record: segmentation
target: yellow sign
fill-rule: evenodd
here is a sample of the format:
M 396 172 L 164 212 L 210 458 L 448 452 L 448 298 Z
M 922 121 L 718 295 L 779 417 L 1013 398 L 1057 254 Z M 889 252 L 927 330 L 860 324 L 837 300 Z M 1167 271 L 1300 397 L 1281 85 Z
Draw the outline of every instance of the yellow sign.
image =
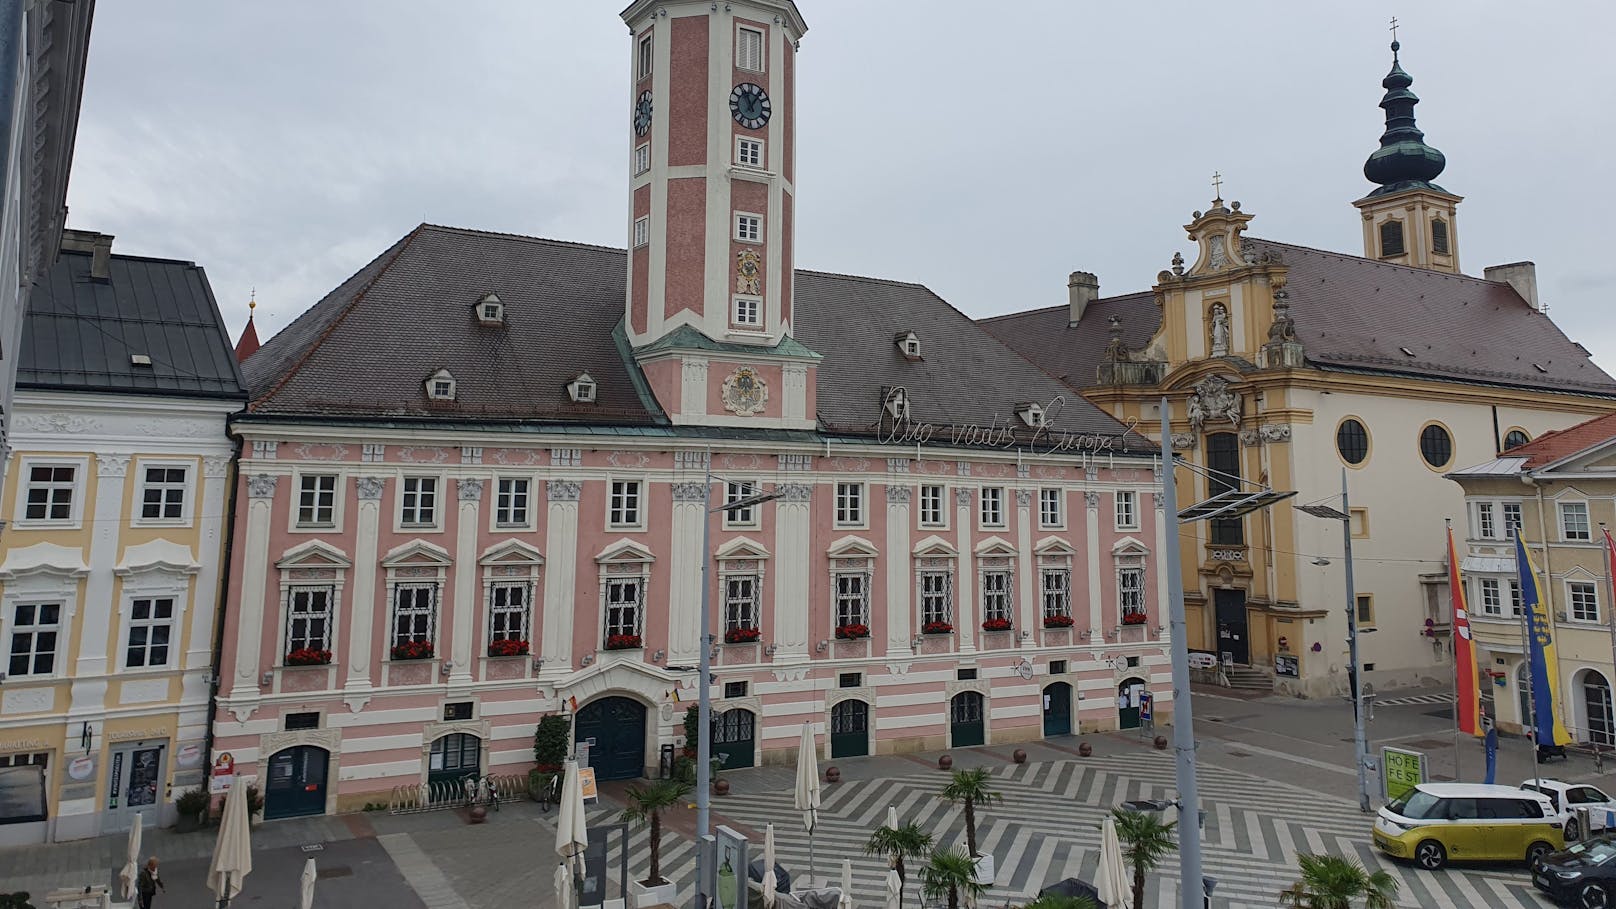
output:
M 1422 753 L 1393 748 L 1385 747 L 1382 753 L 1381 769 L 1384 795 L 1389 800 L 1395 800 L 1404 796 L 1425 780 L 1425 757 Z
M 594 804 L 598 799 L 598 791 L 594 768 L 587 767 L 579 769 L 579 782 L 583 800 L 585 804 Z

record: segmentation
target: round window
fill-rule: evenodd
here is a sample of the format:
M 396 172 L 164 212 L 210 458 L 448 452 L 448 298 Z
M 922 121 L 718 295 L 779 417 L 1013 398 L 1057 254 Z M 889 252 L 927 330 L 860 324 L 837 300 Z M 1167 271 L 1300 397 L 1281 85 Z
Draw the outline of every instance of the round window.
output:
M 1523 431 L 1518 429 L 1513 429 L 1506 434 L 1503 447 L 1506 451 L 1526 444 L 1530 441 L 1530 437 Z
M 1336 442 L 1339 454 L 1348 464 L 1355 465 L 1361 464 L 1367 457 L 1369 443 L 1367 431 L 1358 419 L 1348 418 L 1339 425 L 1336 436 Z
M 1438 424 L 1430 424 L 1423 429 L 1420 436 L 1420 452 L 1427 464 L 1434 468 L 1444 467 L 1451 461 L 1453 454 L 1452 439 L 1447 429 Z

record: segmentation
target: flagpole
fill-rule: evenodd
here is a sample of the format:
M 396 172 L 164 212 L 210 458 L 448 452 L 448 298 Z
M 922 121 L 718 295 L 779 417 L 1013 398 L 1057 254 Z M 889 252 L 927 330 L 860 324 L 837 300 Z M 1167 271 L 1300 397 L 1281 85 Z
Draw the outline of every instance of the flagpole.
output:
M 1528 722 L 1527 727 L 1532 753 L 1535 785 L 1541 787 L 1535 701 L 1531 663 L 1530 624 L 1529 605 L 1525 601 L 1525 587 L 1521 573 L 1520 555 L 1525 543 L 1519 539 L 1518 528 L 1511 527 L 1510 531 L 1516 563 L 1517 586 L 1521 591 L 1521 624 L 1523 655 L 1523 663 L 1526 670 L 1525 674 L 1527 713 Z
M 1458 617 L 1454 607 L 1457 603 L 1458 592 L 1450 589 L 1450 636 L 1450 650 L 1453 661 L 1453 687 L 1454 691 L 1453 714 L 1453 726 L 1455 768 L 1454 779 L 1462 782 L 1461 761 L 1461 734 L 1460 699 L 1461 693 L 1459 685 L 1460 674 L 1458 636 L 1459 636 Z M 1457 558 L 1452 542 L 1451 518 L 1445 518 L 1448 535 L 1450 560 Z M 1454 565 L 1450 571 L 1450 577 L 1457 577 L 1458 573 Z
M 1616 665 L 1616 540 L 1612 539 L 1611 533 L 1604 522 L 1600 522 L 1600 527 L 1606 543 L 1607 557 L 1607 587 L 1611 596 L 1606 602 L 1610 604 L 1609 619 L 1612 644 L 1613 665 Z M 1599 745 L 1595 741 L 1594 745 L 1597 758 Z M 1607 735 L 1616 732 L 1607 726 Z M 1616 704 L 1606 706 L 1616 708 Z

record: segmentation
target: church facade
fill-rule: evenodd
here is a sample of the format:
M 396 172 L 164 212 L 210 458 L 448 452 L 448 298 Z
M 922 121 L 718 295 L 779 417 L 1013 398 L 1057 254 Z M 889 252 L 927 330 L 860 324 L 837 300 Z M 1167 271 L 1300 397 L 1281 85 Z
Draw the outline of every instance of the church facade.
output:
M 1541 311 L 1531 262 L 1487 268 L 1479 279 L 1461 272 L 1457 196 L 1435 183 L 1446 162 L 1415 126 L 1412 78 L 1401 68 L 1395 42 L 1393 67 L 1383 82 L 1386 131 L 1363 171 L 1375 188 L 1358 201 L 1365 243 L 1361 254 L 1336 253 L 1246 236 L 1253 214 L 1219 197 L 1183 226 L 1193 247 L 1189 259 L 1177 253 L 1147 292 L 1100 299 L 1094 274 L 1072 273 L 1067 305 L 984 320 L 991 332 L 1117 418 L 1155 430 L 1164 395 L 1171 409 L 1172 435 L 1159 441 L 1193 467 L 1178 471 L 1182 503 L 1254 484 L 1299 493 L 1293 500 L 1247 516 L 1183 525 L 1182 572 L 1189 610 L 1188 646 L 1221 657 L 1237 683 L 1313 697 L 1347 691 L 1347 623 L 1342 522 L 1305 515 L 1294 506 L 1322 502 L 1348 517 L 1353 548 L 1354 596 L 1365 680 L 1379 689 L 1451 676 L 1444 518 L 1465 515 L 1462 492 L 1441 475 L 1616 407 L 1616 384 Z
M 1021 740 L 1137 724 L 1148 695 L 1160 713 L 1170 712 L 1159 451 L 1149 440 L 1043 372 L 921 285 L 794 269 L 795 90 L 798 42 L 807 27 L 790 0 L 635 3 L 626 10 L 631 68 L 624 138 L 631 195 L 627 251 L 422 224 L 244 360 L 252 403 L 231 425 L 242 445 L 213 751 L 264 786 L 270 817 L 349 809 L 421 783 L 532 767 L 534 723 L 546 713 L 567 715 L 602 779 L 655 775 L 682 739 L 702 648 L 712 655 L 716 753 L 736 767 L 790 754 L 802 723 L 813 725 L 825 758 Z M 699 634 L 704 582 L 713 637 Z M 769 500 L 726 509 L 760 492 Z

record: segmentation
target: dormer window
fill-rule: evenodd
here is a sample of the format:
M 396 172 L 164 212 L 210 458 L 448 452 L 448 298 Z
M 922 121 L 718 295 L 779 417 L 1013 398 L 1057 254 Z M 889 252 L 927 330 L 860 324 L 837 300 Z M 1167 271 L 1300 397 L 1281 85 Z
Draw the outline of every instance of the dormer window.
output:
M 489 293 L 478 300 L 475 308 L 478 320 L 484 324 L 501 324 L 503 320 L 503 304 L 495 294 Z
M 1016 414 L 1028 427 L 1041 428 L 1046 425 L 1046 418 L 1044 409 L 1038 403 L 1030 402 L 1017 405 Z
M 895 342 L 905 359 L 915 361 L 922 359 L 918 336 L 912 331 L 898 333 L 895 337 Z
M 570 399 L 575 403 L 595 403 L 598 385 L 589 374 L 583 372 L 568 383 L 567 388 Z
M 910 402 L 906 390 L 902 388 L 889 389 L 885 397 L 885 409 L 895 419 L 901 420 L 910 417 Z
M 450 373 L 445 369 L 439 369 L 428 378 L 425 384 L 425 389 L 429 398 L 436 400 L 454 400 L 456 392 L 456 382 Z

